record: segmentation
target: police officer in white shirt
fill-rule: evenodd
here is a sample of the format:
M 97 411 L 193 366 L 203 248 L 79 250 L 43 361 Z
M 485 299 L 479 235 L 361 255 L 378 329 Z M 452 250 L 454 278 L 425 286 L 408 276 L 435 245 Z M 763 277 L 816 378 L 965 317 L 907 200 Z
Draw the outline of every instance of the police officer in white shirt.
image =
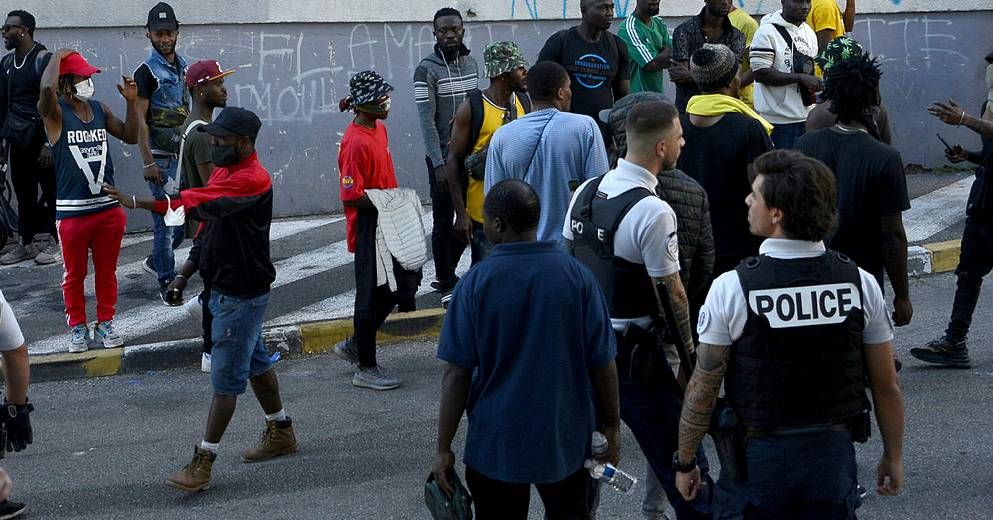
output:
M 688 501 L 682 497 L 675 485 L 675 474 L 671 466 L 671 455 L 677 445 L 679 411 L 682 403 L 682 390 L 674 374 L 679 365 L 670 362 L 655 328 L 660 327 L 660 290 L 671 304 L 674 324 L 680 332 L 681 348 L 688 357 L 694 351 L 687 298 L 679 276 L 680 270 L 676 215 L 668 204 L 656 196 L 657 173 L 675 166 L 683 141 L 677 109 L 668 101 L 644 101 L 632 107 L 626 119 L 627 155 L 618 161 L 617 168 L 580 186 L 570 204 L 563 232 L 567 247 L 578 260 L 592 270 L 607 300 L 618 344 L 617 357 L 621 418 L 630 428 L 680 520 L 710 518 L 709 491 Z M 704 479 L 708 479 L 706 460 L 701 448 L 693 452 L 699 458 Z
M 0 291 L 0 355 L 3 361 L 2 369 L 5 385 L 5 393 L 0 414 L 0 421 L 3 425 L 3 434 L 0 434 L 0 450 L 13 451 L 21 451 L 34 441 L 29 415 L 34 406 L 28 403 L 27 392 L 29 377 L 29 365 L 28 350 L 18 323 L 8 302 Z M 25 509 L 25 504 L 8 500 L 11 490 L 11 480 L 5 471 L 0 467 L 0 518 L 13 518 L 21 514 Z
M 681 494 L 691 499 L 701 487 L 701 476 L 693 458 L 711 421 L 720 386 L 724 383 L 726 400 L 741 425 L 737 477 L 720 479 L 714 492 L 715 518 L 853 518 L 859 499 L 853 441 L 863 442 L 868 438 L 869 402 L 865 389 L 870 389 L 884 449 L 878 468 L 877 492 L 881 495 L 897 495 L 903 483 L 902 444 L 904 419 L 903 402 L 892 360 L 893 326 L 876 280 L 841 254 L 826 250 L 822 240 L 833 228 L 836 217 L 835 177 L 823 163 L 790 151 L 772 151 L 754 162 L 756 174 L 748 200 L 750 232 L 766 238 L 758 256 L 747 260 L 715 281 L 701 312 L 697 328 L 700 340 L 697 363 L 689 385 L 680 421 L 679 448 L 672 460 Z

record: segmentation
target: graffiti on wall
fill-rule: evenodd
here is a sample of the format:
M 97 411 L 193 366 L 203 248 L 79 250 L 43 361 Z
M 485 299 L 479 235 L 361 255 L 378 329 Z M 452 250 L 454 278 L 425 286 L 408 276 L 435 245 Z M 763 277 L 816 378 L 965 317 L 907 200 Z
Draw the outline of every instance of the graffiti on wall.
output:
M 526 16 L 533 20 L 538 20 L 544 18 L 553 18 L 559 16 L 558 12 L 553 13 L 542 10 L 542 4 L 547 4 L 551 2 L 539 0 L 509 0 L 509 15 L 511 19 Z M 740 8 L 752 13 L 763 13 L 780 8 L 780 0 L 735 0 L 735 4 Z M 561 7 L 561 18 L 577 18 L 579 14 L 578 0 L 562 0 Z M 615 6 L 615 12 L 618 17 L 625 17 L 634 9 L 637 0 L 614 0 Z M 894 5 L 899 6 L 903 0 L 885 0 Z

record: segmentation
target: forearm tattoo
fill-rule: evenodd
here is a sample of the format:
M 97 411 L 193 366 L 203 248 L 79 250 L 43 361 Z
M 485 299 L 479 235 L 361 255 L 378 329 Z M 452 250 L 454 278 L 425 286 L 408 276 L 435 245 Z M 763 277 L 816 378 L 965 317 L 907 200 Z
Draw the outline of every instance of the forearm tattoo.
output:
M 681 461 L 685 462 L 692 459 L 709 428 L 711 417 L 722 382 L 727 370 L 730 357 L 730 347 L 705 344 L 701 344 L 698 353 L 697 364 L 686 390 L 681 415 L 679 429 L 679 456 Z
M 664 285 L 668 294 L 668 299 L 671 304 L 677 327 L 680 334 L 680 339 L 685 352 L 689 355 L 692 362 L 695 347 L 693 341 L 688 298 L 677 273 L 661 279 Z M 686 367 L 687 372 L 692 371 L 692 367 Z

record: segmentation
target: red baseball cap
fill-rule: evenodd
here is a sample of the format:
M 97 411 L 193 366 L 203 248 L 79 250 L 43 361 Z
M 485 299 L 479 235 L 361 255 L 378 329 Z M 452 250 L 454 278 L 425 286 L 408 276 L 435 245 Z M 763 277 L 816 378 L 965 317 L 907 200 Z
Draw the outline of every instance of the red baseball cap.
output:
M 64 57 L 60 63 L 60 76 L 71 74 L 82 77 L 89 77 L 96 73 L 100 73 L 101 70 L 89 64 L 83 56 L 76 51 Z
M 216 60 L 202 60 L 193 64 L 187 69 L 185 82 L 187 87 L 191 88 L 232 74 L 235 70 L 223 71 Z

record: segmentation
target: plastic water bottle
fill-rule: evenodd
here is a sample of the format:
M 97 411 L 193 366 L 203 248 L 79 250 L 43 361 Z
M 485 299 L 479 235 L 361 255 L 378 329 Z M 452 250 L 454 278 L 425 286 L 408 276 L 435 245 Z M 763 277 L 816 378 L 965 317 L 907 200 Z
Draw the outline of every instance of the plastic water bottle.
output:
M 628 494 L 632 492 L 638 479 L 628 474 L 608 463 L 601 463 L 593 459 L 588 459 L 584 465 L 594 479 L 599 480 L 621 493 Z M 592 451 L 594 455 L 600 455 L 607 452 L 608 444 L 606 437 L 600 432 L 594 431 L 592 435 Z

